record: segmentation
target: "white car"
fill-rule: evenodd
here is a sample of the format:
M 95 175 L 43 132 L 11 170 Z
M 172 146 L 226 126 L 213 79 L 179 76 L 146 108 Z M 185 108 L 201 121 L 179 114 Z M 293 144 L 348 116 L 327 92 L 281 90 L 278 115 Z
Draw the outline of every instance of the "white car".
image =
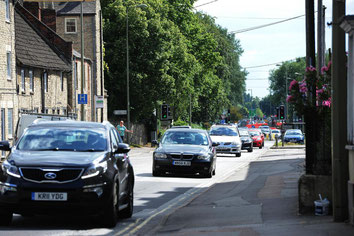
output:
M 273 134 L 275 139 L 276 138 L 280 139 L 281 137 L 281 131 L 278 129 L 272 129 L 271 132 L 272 136 Z
M 216 152 L 218 153 L 235 154 L 237 158 L 241 156 L 241 147 L 242 143 L 240 137 L 237 127 L 229 125 L 213 125 L 210 130 L 210 136 L 213 142 L 220 144 L 216 147 Z

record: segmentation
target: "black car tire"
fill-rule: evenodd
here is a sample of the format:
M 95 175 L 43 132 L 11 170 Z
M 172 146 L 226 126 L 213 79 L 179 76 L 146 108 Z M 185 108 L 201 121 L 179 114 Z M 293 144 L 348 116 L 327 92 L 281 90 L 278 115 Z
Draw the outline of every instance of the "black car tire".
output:
M 10 225 L 11 222 L 13 217 L 13 213 L 7 210 L 1 209 L 0 210 L 0 226 L 6 226 Z
M 204 177 L 208 178 L 212 178 L 212 174 L 213 176 L 212 172 L 214 171 L 211 171 L 206 173 L 205 172 Z
M 154 170 L 153 169 L 152 174 L 154 177 L 158 177 L 162 176 L 162 173 L 160 171 L 156 171 Z
M 134 200 L 133 185 L 132 181 L 133 180 L 129 181 L 129 190 L 127 198 L 128 204 L 127 208 L 124 209 L 119 212 L 119 217 L 122 218 L 131 218 L 131 217 L 133 213 Z
M 111 199 L 109 200 L 104 208 L 104 210 L 102 216 L 102 221 L 104 226 L 110 228 L 111 228 L 115 227 L 117 222 L 118 216 L 119 201 L 118 196 L 118 185 L 116 181 L 113 186 L 113 191 Z
M 241 157 L 241 153 L 236 153 L 236 157 Z
M 247 150 L 249 152 L 253 152 L 253 147 L 252 147 Z
M 260 148 L 258 149 L 262 149 L 263 145 L 262 145 L 258 147 Z

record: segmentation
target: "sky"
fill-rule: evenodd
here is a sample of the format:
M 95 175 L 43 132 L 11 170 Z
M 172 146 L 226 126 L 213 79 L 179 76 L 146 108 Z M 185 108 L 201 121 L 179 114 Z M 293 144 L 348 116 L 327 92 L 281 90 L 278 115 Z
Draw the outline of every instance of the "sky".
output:
M 240 59 L 240 65 L 249 72 L 246 82 L 246 92 L 250 94 L 254 97 L 262 98 L 270 94 L 268 77 L 270 71 L 277 68 L 277 64 L 300 57 L 304 57 L 306 53 L 305 16 L 299 18 L 259 29 L 242 33 L 236 34 L 235 37 L 240 40 L 240 44 L 244 51 Z M 248 0 L 244 1 L 238 0 L 198 0 L 194 5 L 195 9 L 203 12 L 215 18 L 215 22 L 230 32 L 271 23 L 298 16 L 305 15 L 305 0 Z M 323 5 L 326 5 L 326 23 L 332 21 L 332 0 L 323 0 Z M 346 0 L 346 10 L 347 14 L 354 14 L 354 0 Z M 331 28 L 326 26 L 326 49 L 331 48 Z M 317 11 L 317 1 L 315 0 L 315 8 Z

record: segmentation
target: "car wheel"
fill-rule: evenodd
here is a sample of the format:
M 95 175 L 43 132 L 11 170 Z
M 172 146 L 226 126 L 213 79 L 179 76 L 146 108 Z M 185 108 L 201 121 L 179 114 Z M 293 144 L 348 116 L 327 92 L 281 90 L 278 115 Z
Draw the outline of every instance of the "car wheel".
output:
M 261 145 L 260 144 L 259 149 L 262 149 L 263 146 Z
M 153 176 L 156 177 L 162 176 L 162 173 L 159 171 L 157 171 L 153 170 L 152 173 Z
M 127 198 L 128 203 L 127 208 L 124 209 L 119 212 L 120 219 L 121 218 L 130 218 L 132 216 L 133 212 L 134 192 L 133 194 L 133 184 L 132 180 L 130 181 L 129 182 L 129 190 Z
M 248 148 L 248 152 L 253 152 L 253 148 L 252 146 L 249 150 Z
M 216 174 L 216 170 L 215 169 L 212 171 L 212 175 L 215 175 Z
M 111 199 L 109 200 L 104 208 L 103 214 L 102 214 L 101 218 L 105 227 L 112 228 L 116 226 L 118 215 L 118 207 L 119 203 L 118 198 L 118 185 L 116 181 L 113 186 L 113 193 Z
M 265 143 L 264 145 L 264 141 L 262 144 L 262 147 L 264 147 Z
M 6 226 L 10 225 L 11 222 L 13 217 L 13 213 L 10 211 L 2 209 L 0 209 L 0 225 L 2 226 Z
M 236 153 L 236 157 L 241 157 L 241 153 Z

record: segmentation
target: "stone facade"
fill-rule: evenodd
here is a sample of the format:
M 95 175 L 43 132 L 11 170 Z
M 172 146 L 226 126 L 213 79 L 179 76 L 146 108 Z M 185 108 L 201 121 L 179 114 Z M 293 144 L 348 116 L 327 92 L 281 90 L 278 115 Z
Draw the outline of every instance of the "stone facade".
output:
M 95 12 L 91 11 L 88 13 L 84 13 L 83 21 L 84 23 L 84 56 L 92 61 L 92 84 L 90 91 L 93 93 L 88 95 L 94 102 L 94 95 L 98 95 L 105 96 L 103 65 L 103 56 L 102 21 L 100 1 L 95 1 L 95 7 L 93 8 Z M 80 14 L 68 12 L 62 12 L 57 14 L 56 23 L 56 32 L 65 40 L 73 43 L 73 49 L 81 54 L 81 27 Z M 87 104 L 87 109 L 90 114 L 86 114 L 86 120 L 99 121 L 107 120 L 107 98 L 105 98 L 105 104 L 104 109 L 97 109 L 96 112 L 93 107 L 94 103 L 90 108 Z M 65 22 L 69 20 L 74 20 L 76 23 L 76 33 L 67 33 L 65 27 Z
M 15 75 L 16 77 L 15 68 L 16 64 L 15 49 L 15 41 L 14 18 L 14 11 L 13 2 L 11 0 L 7 1 L 0 1 L 0 71 L 0 136 L 0 140 L 11 140 L 14 132 L 14 126 L 17 119 L 17 113 L 16 82 Z M 10 76 L 8 76 L 8 52 L 10 55 Z M 6 11 L 7 5 L 9 8 L 9 14 L 6 18 Z M 0 156 L 4 156 L 6 154 L 1 151 Z

